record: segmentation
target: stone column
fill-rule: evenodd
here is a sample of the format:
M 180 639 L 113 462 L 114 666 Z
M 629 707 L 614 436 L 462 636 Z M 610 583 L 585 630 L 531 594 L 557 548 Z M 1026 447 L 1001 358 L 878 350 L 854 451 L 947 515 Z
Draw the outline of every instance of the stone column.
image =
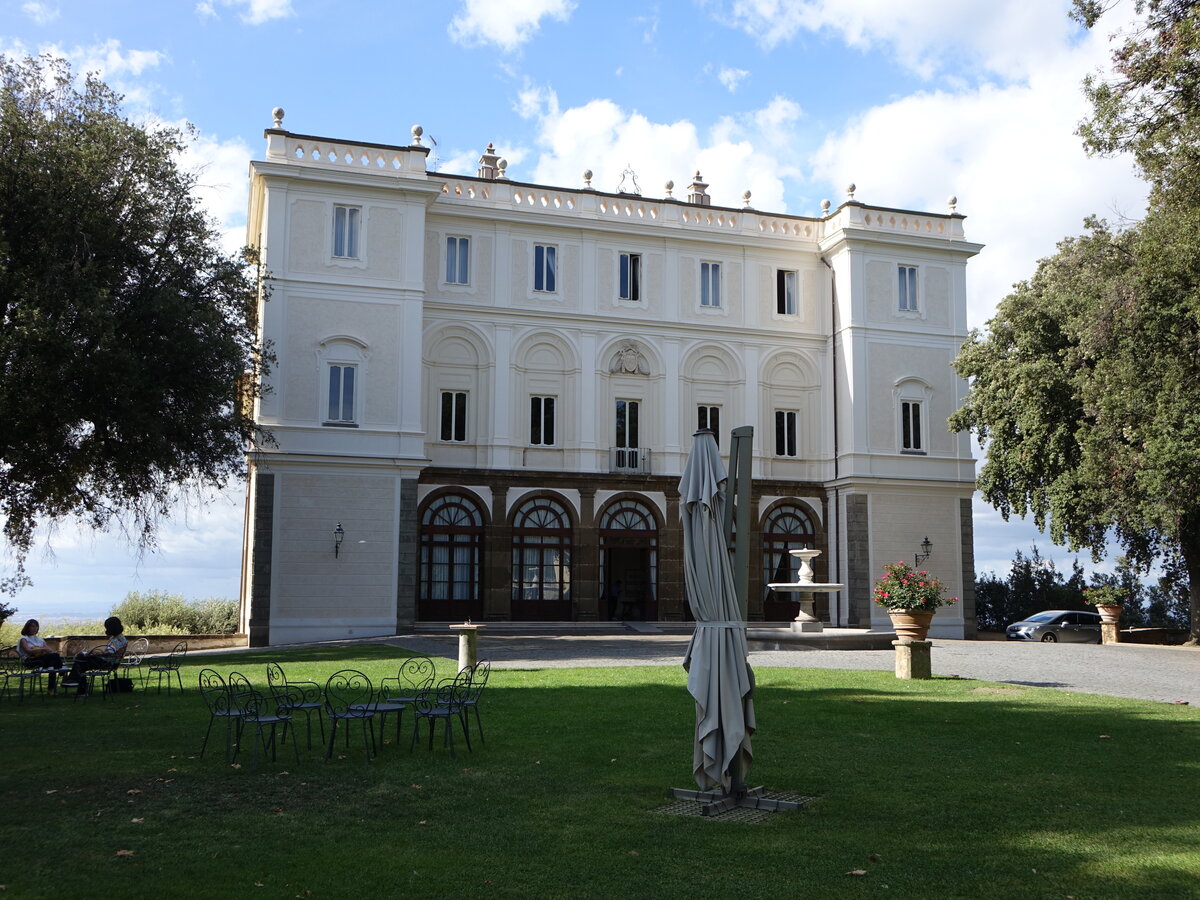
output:
M 572 565 L 572 591 L 577 621 L 595 621 L 602 617 L 599 578 L 599 551 L 598 530 L 595 523 L 595 488 L 580 486 L 579 490 L 580 500 L 580 518 L 576 542 L 573 549 L 574 557 Z
M 658 541 L 658 588 L 659 618 L 664 621 L 686 621 L 687 602 L 684 596 L 682 546 L 682 526 L 680 518 L 680 498 L 677 491 L 669 491 L 666 495 L 666 519 Z
M 487 627 L 479 624 L 466 623 L 458 625 L 450 625 L 448 629 L 459 632 L 459 648 L 458 669 L 460 673 L 466 669 L 474 666 L 478 662 L 477 651 L 477 643 L 478 631 Z
M 491 484 L 492 496 L 491 525 L 486 534 L 484 562 L 485 570 L 484 613 L 488 620 L 511 620 L 512 572 L 512 530 L 507 521 L 507 505 L 508 483 Z

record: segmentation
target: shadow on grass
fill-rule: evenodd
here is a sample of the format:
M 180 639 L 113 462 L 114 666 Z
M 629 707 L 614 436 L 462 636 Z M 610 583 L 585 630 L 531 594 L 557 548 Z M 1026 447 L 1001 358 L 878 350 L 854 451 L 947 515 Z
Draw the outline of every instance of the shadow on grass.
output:
M 494 670 L 481 707 L 487 741 L 458 756 L 388 743 L 369 765 L 356 747 L 328 764 L 302 749 L 300 767 L 286 753 L 256 774 L 226 766 L 219 750 L 196 759 L 208 714 L 191 683 L 184 697 L 139 693 L 102 702 L 0 704 L 10 742 L 0 788 L 8 837 L 30 849 L 7 878 L 13 896 L 27 896 L 52 879 L 56 891 L 86 895 L 98 877 L 133 879 L 147 895 L 187 885 L 189 896 L 347 894 L 347 861 L 353 860 L 353 891 L 426 897 L 495 896 L 549 897 L 844 896 L 905 896 L 1053 897 L 1182 896 L 1193 892 L 1200 860 L 1195 841 L 1200 779 L 1196 760 L 1197 710 L 957 679 L 900 683 L 888 673 L 760 669 L 752 783 L 816 796 L 812 807 L 753 827 L 661 815 L 668 787 L 690 787 L 694 709 L 677 668 Z M 370 647 L 301 649 L 202 662 L 246 672 L 263 684 L 262 662 L 280 660 L 292 678 L 319 681 L 344 665 L 378 674 L 395 668 L 395 649 Z M 1099 759 L 1113 764 L 1102 777 L 1089 764 Z

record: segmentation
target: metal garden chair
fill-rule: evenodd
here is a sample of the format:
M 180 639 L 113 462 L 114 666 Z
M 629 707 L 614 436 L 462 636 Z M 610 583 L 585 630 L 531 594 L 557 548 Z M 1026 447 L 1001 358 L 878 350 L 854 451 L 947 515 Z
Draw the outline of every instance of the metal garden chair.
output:
M 6 696 L 11 686 L 15 683 L 19 701 L 23 701 L 27 686 L 31 694 L 37 689 L 41 687 L 41 677 L 44 671 L 39 669 L 26 669 L 17 649 L 16 645 L 0 650 L 0 676 L 3 680 L 3 685 L 0 689 L 0 696 Z
M 266 667 L 267 680 L 272 694 L 279 709 L 289 714 L 304 713 L 306 725 L 306 741 L 308 749 L 312 750 L 311 737 L 311 715 L 316 712 L 321 734 L 322 744 L 324 744 L 324 717 L 322 713 L 324 701 L 321 687 L 317 683 L 309 681 L 290 681 L 278 663 L 268 663 Z
M 140 682 L 144 688 L 147 673 L 141 668 L 143 660 L 149 649 L 149 640 L 143 637 L 133 641 L 128 645 L 125 655 L 120 664 L 121 675 L 131 678 L 135 670 L 140 674 Z
M 463 715 L 462 701 L 465 696 L 471 670 L 465 669 L 454 678 L 444 680 L 436 686 L 422 690 L 413 702 L 414 726 L 410 747 L 411 751 L 420 732 L 420 725 L 423 720 L 429 722 L 429 750 L 433 747 L 434 732 L 439 721 L 443 723 L 443 746 L 449 746 L 452 757 L 456 756 L 454 746 L 453 724 L 456 719 L 463 731 L 468 750 L 472 750 L 469 736 Z
M 217 671 L 211 668 L 203 668 L 198 675 L 198 689 L 210 712 L 210 717 L 199 756 L 203 758 L 213 724 L 220 719 L 226 722 L 226 762 L 232 762 L 234 755 L 233 747 L 240 742 L 243 714 L 243 708 L 234 703 L 232 694 L 227 684 Z
M 328 680 L 325 687 L 325 700 L 326 714 L 332 724 L 325 759 L 331 758 L 339 724 L 346 723 L 345 740 L 348 749 L 350 736 L 350 723 L 359 722 L 366 757 L 369 762 L 376 751 L 374 724 L 377 696 L 370 680 L 363 672 L 348 669 L 335 672 Z
M 162 683 L 165 675 L 169 696 L 172 689 L 172 673 L 177 681 L 180 692 L 184 691 L 180 670 L 181 665 L 187 653 L 188 646 L 186 641 L 179 641 L 166 657 L 155 657 L 150 660 L 149 673 L 158 673 L 157 692 L 161 693 Z
M 434 662 L 428 656 L 416 656 L 405 660 L 399 666 L 396 678 L 384 678 L 381 682 L 381 694 L 385 696 L 389 702 L 398 702 L 411 703 L 420 691 L 433 686 L 436 674 Z
M 490 678 L 491 664 L 489 660 L 482 660 L 469 669 L 470 677 L 461 702 L 461 715 L 463 719 L 464 729 L 469 730 L 469 712 L 474 711 L 477 728 L 481 742 L 486 743 L 479 714 L 479 703 L 480 697 Z
M 257 770 L 260 748 L 265 756 L 269 746 L 271 762 L 275 762 L 277 758 L 277 741 L 286 741 L 291 720 L 290 712 L 268 696 L 257 690 L 252 689 L 237 695 L 234 702 L 240 706 L 243 732 L 246 727 L 253 726 L 256 733 L 254 756 L 251 765 L 251 771 Z M 297 765 L 299 762 L 299 755 L 294 732 L 291 741 Z M 281 725 L 282 729 L 276 734 Z
M 83 680 L 82 689 L 75 694 L 75 701 L 81 698 L 86 699 L 98 689 L 103 700 L 107 701 L 107 687 L 108 683 L 118 671 L 127 649 L 127 645 L 113 654 L 104 653 L 108 645 L 100 645 L 89 650 L 86 655 L 98 659 L 101 664 L 95 667 L 84 670 L 80 675 Z

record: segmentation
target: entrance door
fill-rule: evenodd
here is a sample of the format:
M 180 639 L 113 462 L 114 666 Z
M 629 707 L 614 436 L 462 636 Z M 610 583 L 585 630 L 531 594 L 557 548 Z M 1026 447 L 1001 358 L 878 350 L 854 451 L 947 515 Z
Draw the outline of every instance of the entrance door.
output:
M 644 547 L 617 547 L 606 550 L 605 574 L 608 581 L 606 595 L 608 602 L 606 613 L 611 620 L 656 620 L 658 616 L 657 602 L 652 587 L 650 568 L 650 551 Z

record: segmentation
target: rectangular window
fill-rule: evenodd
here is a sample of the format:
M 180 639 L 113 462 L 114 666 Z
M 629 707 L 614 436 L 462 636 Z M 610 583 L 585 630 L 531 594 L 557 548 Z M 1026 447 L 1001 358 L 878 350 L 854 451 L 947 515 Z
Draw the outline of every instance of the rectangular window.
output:
M 534 248 L 534 290 L 540 292 L 556 292 L 556 247 L 548 245 L 537 244 Z
M 441 398 L 440 421 L 441 419 L 440 438 L 442 442 L 466 442 L 466 412 L 467 392 L 442 391 Z
M 901 401 L 901 414 L 902 450 L 912 452 L 924 452 L 922 428 L 922 403 L 917 401 Z
M 635 302 L 641 301 L 640 292 L 641 266 L 642 258 L 640 254 L 622 252 L 620 256 L 619 291 L 619 299 Z
M 530 444 L 534 446 L 553 446 L 555 442 L 555 398 L 534 396 L 530 400 Z
M 898 269 L 898 308 L 902 311 L 918 311 L 917 294 L 917 267 L 900 265 Z
M 639 419 L 640 401 L 632 400 L 617 400 L 615 408 L 615 446 L 619 448 L 634 449 L 639 447 Z
M 777 270 L 777 313 L 781 315 L 797 315 L 797 294 L 796 290 L 797 280 L 797 275 L 796 271 Z
M 340 258 L 359 258 L 359 251 L 360 209 L 356 207 L 334 205 L 334 215 L 333 256 Z
M 797 412 L 777 410 L 775 414 L 776 442 L 775 456 L 792 457 L 797 457 Z
M 709 307 L 716 308 L 721 306 L 720 264 L 713 262 L 701 262 L 701 271 L 700 300 L 702 307 Z
M 446 270 L 445 283 L 450 284 L 464 285 L 469 284 L 469 237 L 448 236 L 446 247 Z
M 697 407 L 698 414 L 697 419 L 697 425 L 698 429 L 709 429 L 714 433 L 718 447 L 720 443 L 720 406 L 711 406 L 701 405 Z
M 330 364 L 329 369 L 328 412 L 326 422 L 354 422 L 354 398 L 356 367 L 352 365 L 342 365 Z

